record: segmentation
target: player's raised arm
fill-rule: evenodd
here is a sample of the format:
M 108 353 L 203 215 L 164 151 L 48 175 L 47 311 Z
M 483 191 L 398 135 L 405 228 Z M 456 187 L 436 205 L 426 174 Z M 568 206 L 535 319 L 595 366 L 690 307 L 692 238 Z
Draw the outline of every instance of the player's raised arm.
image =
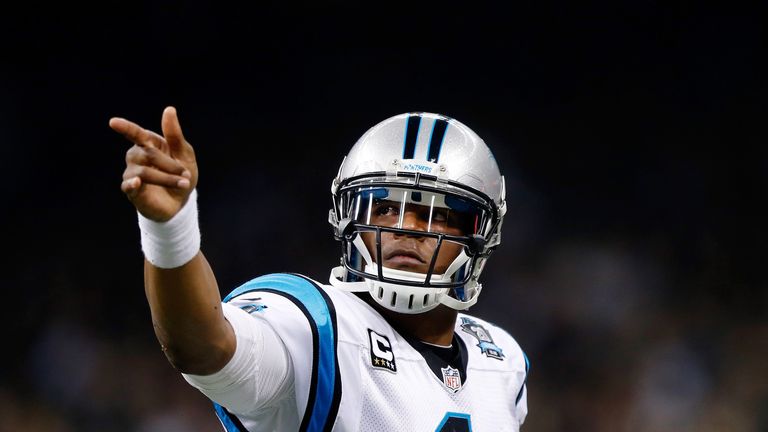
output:
M 138 210 L 145 259 L 145 289 L 156 335 L 169 361 L 182 372 L 203 375 L 214 373 L 223 367 L 235 351 L 235 336 L 221 309 L 221 299 L 216 280 L 211 268 L 200 251 L 200 237 L 197 219 L 196 188 L 198 177 L 198 170 L 193 148 L 184 137 L 175 109 L 170 106 L 164 110 L 162 118 L 162 136 L 125 119 L 110 118 L 109 126 L 134 144 L 126 153 L 126 164 L 121 189 Z

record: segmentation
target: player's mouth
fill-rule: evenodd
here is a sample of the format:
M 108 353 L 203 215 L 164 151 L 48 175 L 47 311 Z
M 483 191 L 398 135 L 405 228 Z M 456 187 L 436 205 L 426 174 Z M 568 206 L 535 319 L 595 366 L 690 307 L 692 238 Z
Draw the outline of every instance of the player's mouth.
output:
M 385 267 L 401 269 L 414 269 L 417 267 L 422 267 L 427 263 L 416 251 L 404 249 L 395 249 L 384 254 Z

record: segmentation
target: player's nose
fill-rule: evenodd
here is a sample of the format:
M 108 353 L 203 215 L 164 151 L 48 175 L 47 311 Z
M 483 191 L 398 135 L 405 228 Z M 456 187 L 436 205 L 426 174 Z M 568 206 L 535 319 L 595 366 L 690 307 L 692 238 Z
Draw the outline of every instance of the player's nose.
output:
M 424 231 L 426 228 L 426 223 L 417 212 L 413 211 L 406 211 L 403 215 L 401 227 L 403 229 L 417 231 Z

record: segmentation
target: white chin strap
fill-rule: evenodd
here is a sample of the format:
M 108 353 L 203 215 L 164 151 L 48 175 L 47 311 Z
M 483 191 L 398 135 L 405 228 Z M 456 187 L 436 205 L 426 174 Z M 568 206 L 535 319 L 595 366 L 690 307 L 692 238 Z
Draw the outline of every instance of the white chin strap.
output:
M 377 303 L 390 310 L 401 313 L 414 314 L 426 312 L 433 309 L 441 304 L 456 310 L 464 310 L 475 304 L 482 288 L 482 285 L 470 280 L 465 287 L 465 291 L 469 296 L 468 300 L 463 301 L 450 296 L 450 288 L 439 288 L 411 286 L 379 281 L 375 279 L 366 278 L 360 282 L 344 282 L 347 272 L 343 265 L 332 269 L 330 277 L 330 284 L 342 290 L 352 292 L 362 292 L 367 291 Z M 427 275 L 382 267 L 382 275 L 387 278 L 419 282 L 423 282 Z M 446 272 L 442 275 L 432 275 L 432 282 L 450 282 L 450 277 L 445 276 L 450 273 Z M 378 266 L 372 264 L 365 267 L 367 273 L 378 274 Z
M 366 278 L 361 282 L 345 282 L 346 276 L 346 270 L 342 265 L 331 270 L 330 281 L 331 285 L 343 290 L 353 292 L 359 292 L 368 291 L 375 301 L 387 309 L 400 313 L 411 314 L 423 313 L 433 309 L 441 304 L 457 310 L 464 310 L 475 304 L 482 286 L 472 279 L 465 285 L 465 291 L 468 295 L 468 300 L 462 301 L 450 296 L 450 288 L 420 287 L 380 281 L 373 278 Z M 462 250 L 442 275 L 433 274 L 430 279 L 430 283 L 449 283 L 453 275 L 471 259 Z M 393 269 L 382 267 L 382 275 L 389 279 L 423 283 L 428 278 L 426 274 Z M 359 235 L 352 242 L 365 261 L 364 272 L 378 276 L 378 267 Z

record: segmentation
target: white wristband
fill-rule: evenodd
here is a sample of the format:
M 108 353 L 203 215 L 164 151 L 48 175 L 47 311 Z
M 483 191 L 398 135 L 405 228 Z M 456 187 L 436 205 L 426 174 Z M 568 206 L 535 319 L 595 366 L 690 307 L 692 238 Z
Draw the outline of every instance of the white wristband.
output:
M 179 267 L 185 264 L 195 257 L 200 249 L 201 238 L 198 221 L 197 200 L 197 193 L 194 189 L 189 196 L 187 201 L 180 211 L 169 220 L 165 222 L 157 222 L 149 219 L 138 213 L 138 219 L 141 235 L 141 247 L 146 259 L 152 264 L 157 267 L 166 269 Z

